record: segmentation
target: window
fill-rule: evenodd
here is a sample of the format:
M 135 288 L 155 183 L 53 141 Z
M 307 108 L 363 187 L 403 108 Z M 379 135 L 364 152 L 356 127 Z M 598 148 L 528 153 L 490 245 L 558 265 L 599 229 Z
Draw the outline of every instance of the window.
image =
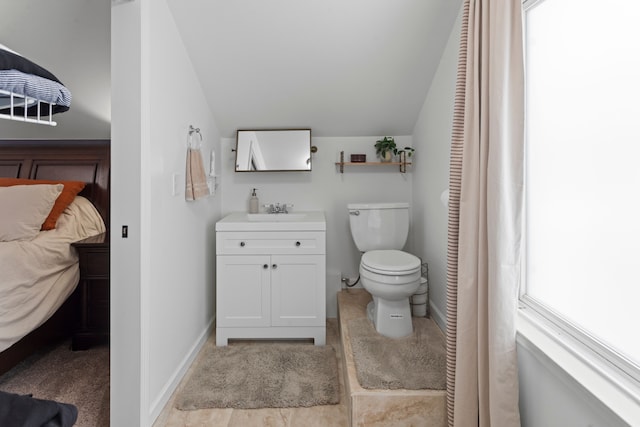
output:
M 640 339 L 637 331 L 640 324 L 640 24 L 640 2 L 632 0 L 547 0 L 525 2 L 526 112 L 526 181 L 524 299 L 577 336 L 637 380 L 640 369 Z

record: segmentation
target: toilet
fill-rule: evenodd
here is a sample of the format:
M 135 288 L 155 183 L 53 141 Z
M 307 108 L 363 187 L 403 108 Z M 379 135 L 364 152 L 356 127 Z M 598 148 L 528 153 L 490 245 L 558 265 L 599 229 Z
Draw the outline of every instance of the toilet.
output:
M 421 269 L 421 262 L 419 258 L 401 250 L 406 242 L 409 226 L 409 203 L 369 203 L 365 204 L 348 204 L 351 234 L 356 245 L 362 253 L 359 269 L 362 286 L 373 296 L 373 301 L 367 305 L 367 317 L 372 321 L 378 333 L 385 336 L 395 338 L 407 336 L 413 332 L 409 297 L 415 293 L 420 285 Z

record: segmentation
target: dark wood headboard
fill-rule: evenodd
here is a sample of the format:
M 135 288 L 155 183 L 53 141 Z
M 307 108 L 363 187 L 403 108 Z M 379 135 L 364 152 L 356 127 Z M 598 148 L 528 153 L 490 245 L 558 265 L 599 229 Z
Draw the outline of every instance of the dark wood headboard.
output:
M 37 179 L 85 181 L 87 185 L 80 194 L 90 200 L 97 208 L 109 229 L 110 193 L 110 140 L 0 140 L 0 177 L 7 177 Z

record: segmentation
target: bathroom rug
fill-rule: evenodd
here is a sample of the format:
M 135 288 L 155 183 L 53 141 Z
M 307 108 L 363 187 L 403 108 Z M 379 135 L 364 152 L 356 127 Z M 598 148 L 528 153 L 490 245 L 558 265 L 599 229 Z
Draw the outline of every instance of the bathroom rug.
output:
M 176 408 L 183 410 L 192 410 L 210 408 L 229 408 L 244 409 L 267 408 L 306 407 L 339 403 L 339 385 L 337 359 L 334 349 L 330 346 L 318 346 L 307 344 L 274 342 L 262 343 L 247 343 L 237 342 L 224 347 L 206 346 L 199 357 L 187 382 L 176 398 Z
M 411 336 L 400 338 L 390 338 L 378 334 L 373 325 L 367 318 L 359 318 L 348 321 L 349 336 L 355 363 L 357 379 L 362 387 L 368 389 L 398 389 L 419 390 L 423 389 L 442 390 L 446 389 L 446 349 L 444 336 L 436 324 L 431 319 L 423 318 L 412 318 L 414 331 Z

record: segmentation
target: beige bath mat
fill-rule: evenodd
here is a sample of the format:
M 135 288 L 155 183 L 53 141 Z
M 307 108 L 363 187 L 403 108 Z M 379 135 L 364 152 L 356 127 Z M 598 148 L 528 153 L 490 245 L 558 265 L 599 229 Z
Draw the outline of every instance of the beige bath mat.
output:
M 176 408 L 184 410 L 191 410 L 209 408 L 235 408 L 242 409 L 265 408 L 306 407 L 339 403 L 339 386 L 337 361 L 334 349 L 329 346 L 315 346 L 310 344 L 278 343 L 239 343 L 224 347 L 206 347 L 187 383 L 176 399 Z
M 413 318 L 413 335 L 403 338 L 389 338 L 376 333 L 372 323 L 366 318 L 359 318 L 348 322 L 349 333 L 356 369 L 357 378 L 361 386 L 368 389 L 407 389 L 414 390 L 427 389 L 442 390 L 446 388 L 446 352 L 444 336 L 433 320 L 422 318 Z

